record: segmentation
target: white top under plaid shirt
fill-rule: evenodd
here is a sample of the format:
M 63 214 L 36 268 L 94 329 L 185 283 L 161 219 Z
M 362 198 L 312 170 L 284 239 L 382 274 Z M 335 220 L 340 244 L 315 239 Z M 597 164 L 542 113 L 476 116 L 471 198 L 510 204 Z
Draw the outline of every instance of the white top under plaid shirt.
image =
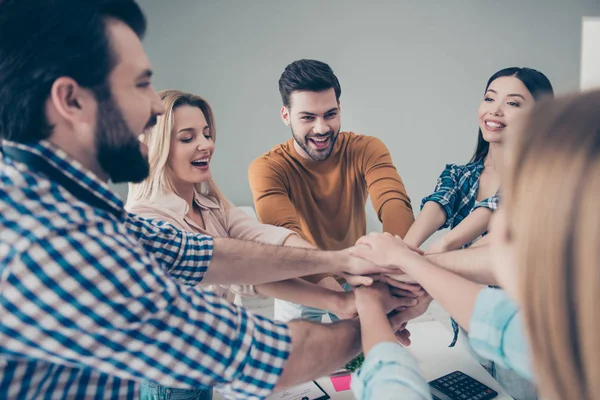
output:
M 0 161 L 0 399 L 55 399 L 60 398 L 129 399 L 138 398 L 140 380 L 151 380 L 167 386 L 186 388 L 209 386 L 220 387 L 227 398 L 264 398 L 272 391 L 290 351 L 291 341 L 287 327 L 252 314 L 194 286 L 202 280 L 211 259 L 213 242 L 210 237 L 179 231 L 170 225 L 152 222 L 124 212 L 122 203 L 105 184 L 61 150 L 45 141 L 27 146 L 4 141 L 4 148 L 12 146 L 39 155 L 113 209 L 114 213 L 90 206 L 41 173 L 4 155 Z

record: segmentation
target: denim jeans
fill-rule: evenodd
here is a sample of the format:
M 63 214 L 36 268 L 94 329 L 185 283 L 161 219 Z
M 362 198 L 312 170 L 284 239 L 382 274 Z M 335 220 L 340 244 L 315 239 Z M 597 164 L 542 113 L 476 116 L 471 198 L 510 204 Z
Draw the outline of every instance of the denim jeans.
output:
M 151 382 L 147 381 L 142 383 L 140 393 L 140 400 L 212 400 L 213 394 L 212 388 L 209 387 L 201 389 L 190 389 L 170 388 Z

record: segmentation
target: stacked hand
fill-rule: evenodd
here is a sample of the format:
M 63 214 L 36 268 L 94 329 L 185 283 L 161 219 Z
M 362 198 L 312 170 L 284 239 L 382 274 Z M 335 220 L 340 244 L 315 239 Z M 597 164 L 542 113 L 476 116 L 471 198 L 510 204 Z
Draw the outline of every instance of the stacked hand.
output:
M 406 324 L 409 320 L 417 317 L 425 312 L 431 300 L 430 296 L 428 295 L 417 285 L 403 284 L 403 288 L 394 287 L 381 282 L 377 282 L 370 286 L 362 286 L 355 288 L 356 305 L 359 316 L 379 312 L 383 313 L 387 315 L 392 329 L 396 334 L 397 339 L 404 345 L 410 345 L 410 333 L 405 329 Z

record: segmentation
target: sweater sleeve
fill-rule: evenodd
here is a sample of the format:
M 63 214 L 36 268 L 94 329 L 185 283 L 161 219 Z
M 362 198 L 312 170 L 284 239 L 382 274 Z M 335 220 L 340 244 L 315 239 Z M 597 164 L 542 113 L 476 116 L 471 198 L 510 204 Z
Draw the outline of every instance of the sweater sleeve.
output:
M 383 231 L 404 237 L 414 220 L 414 216 L 411 203 L 401 178 L 393 164 L 389 151 L 382 141 L 373 137 L 364 137 L 362 141 L 364 147 L 358 158 L 361 162 L 362 169 L 373 206 L 380 220 L 383 224 Z
M 303 239 L 308 240 L 303 233 L 301 229 L 296 210 L 289 197 L 288 190 L 288 186 L 282 172 L 275 163 L 264 156 L 261 156 L 252 162 L 249 168 L 249 181 L 253 196 L 256 212 L 259 219 L 262 223 L 276 226 L 286 228 L 300 235 Z

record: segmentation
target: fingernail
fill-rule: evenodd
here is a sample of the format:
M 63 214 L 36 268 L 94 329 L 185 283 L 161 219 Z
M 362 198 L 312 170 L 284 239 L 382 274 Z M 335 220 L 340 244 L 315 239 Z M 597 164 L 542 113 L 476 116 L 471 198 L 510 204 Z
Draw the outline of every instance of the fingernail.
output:
M 412 305 L 416 305 L 417 304 L 417 300 L 414 299 L 410 301 L 411 306 Z

